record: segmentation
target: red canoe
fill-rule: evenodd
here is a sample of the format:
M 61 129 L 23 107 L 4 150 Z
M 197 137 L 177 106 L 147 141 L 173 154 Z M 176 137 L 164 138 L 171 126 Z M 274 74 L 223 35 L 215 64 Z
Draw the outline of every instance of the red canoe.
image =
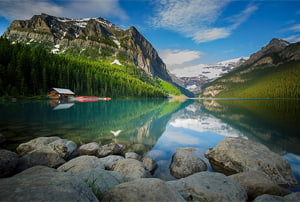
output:
M 95 102 L 101 100 L 108 101 L 112 98 L 107 97 L 101 98 L 102 97 L 90 96 L 78 96 L 80 97 L 76 97 L 73 99 L 79 102 Z

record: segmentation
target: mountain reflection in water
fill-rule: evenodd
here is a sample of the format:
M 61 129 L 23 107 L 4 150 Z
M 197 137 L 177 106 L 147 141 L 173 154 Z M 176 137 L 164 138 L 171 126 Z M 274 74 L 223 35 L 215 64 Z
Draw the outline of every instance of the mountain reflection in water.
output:
M 300 123 L 300 100 L 202 100 L 196 101 L 190 100 L 183 102 L 175 101 L 171 102 L 164 99 L 157 99 L 147 100 L 133 99 L 131 100 L 113 100 L 109 102 L 69 103 L 51 103 L 43 101 L 32 101 L 0 102 L 0 131 L 8 140 L 2 147 L 14 150 L 18 144 L 42 136 L 57 136 L 74 141 L 79 145 L 91 142 L 99 142 L 103 144 L 114 142 L 125 145 L 128 151 L 133 151 L 150 157 L 157 161 L 159 167 L 153 176 L 166 180 L 174 179 L 168 171 L 172 156 L 177 149 L 188 148 L 205 160 L 209 164 L 204 154 L 207 149 L 216 146 L 224 137 L 241 137 L 260 142 L 289 161 L 296 176 L 300 182 L 300 153 L 299 148 L 300 128 L 296 125 Z M 115 136 L 112 131 L 120 131 Z

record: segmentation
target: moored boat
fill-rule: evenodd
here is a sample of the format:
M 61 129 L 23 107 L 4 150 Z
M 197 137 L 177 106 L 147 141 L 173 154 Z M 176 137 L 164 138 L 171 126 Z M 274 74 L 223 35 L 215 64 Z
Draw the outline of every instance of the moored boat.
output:
M 73 101 L 84 102 L 92 102 L 101 101 L 99 100 L 108 101 L 112 99 L 108 97 L 104 97 L 90 96 L 76 96 L 78 97 L 73 97 L 72 99 Z

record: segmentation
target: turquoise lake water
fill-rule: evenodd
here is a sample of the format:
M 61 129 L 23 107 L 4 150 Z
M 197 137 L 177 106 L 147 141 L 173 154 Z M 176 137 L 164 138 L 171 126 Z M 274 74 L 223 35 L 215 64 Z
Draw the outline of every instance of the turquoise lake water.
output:
M 95 141 L 103 144 L 114 142 L 125 145 L 128 151 L 133 151 L 142 155 L 151 157 L 160 165 L 153 176 L 166 180 L 174 179 L 169 173 L 169 166 L 173 153 L 179 148 L 194 148 L 196 153 L 209 164 L 203 154 L 208 148 L 216 146 L 224 137 L 244 137 L 261 143 L 280 155 L 289 162 L 298 181 L 300 180 L 300 100 L 189 100 L 185 102 L 171 101 L 164 99 L 156 99 L 148 100 L 132 99 L 130 100 L 117 100 L 93 102 L 85 102 L 61 103 L 57 101 L 30 101 L 0 102 L 0 131 L 8 140 L 2 147 L 13 150 L 21 143 L 26 142 L 36 137 L 45 136 L 57 136 L 74 141 L 79 145 Z M 112 131 L 122 130 L 118 136 L 114 136 Z

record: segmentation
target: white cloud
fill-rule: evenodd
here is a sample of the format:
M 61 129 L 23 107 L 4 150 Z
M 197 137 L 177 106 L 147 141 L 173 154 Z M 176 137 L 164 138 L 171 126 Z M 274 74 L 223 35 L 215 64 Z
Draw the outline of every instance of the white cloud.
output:
M 282 40 L 288 41 L 292 43 L 295 43 L 300 41 L 300 34 L 295 34 L 297 35 L 293 35 L 285 38 Z
M 0 0 L 0 16 L 2 16 L 9 20 L 22 19 L 28 19 L 34 15 L 34 14 L 47 13 L 55 15 L 63 12 L 63 9 L 59 6 L 52 3 L 48 1 L 26 0 L 14 1 L 16 0 Z
M 244 10 L 240 13 L 236 15 L 232 16 L 229 19 L 228 17 L 228 21 L 232 22 L 233 23 L 230 27 L 231 31 L 232 30 L 236 28 L 248 19 L 251 15 L 253 13 L 258 9 L 258 7 L 253 5 L 248 6 L 245 10 Z
M 93 17 L 117 17 L 121 19 L 127 19 L 128 17 L 126 13 L 120 6 L 118 0 L 68 0 L 60 1 L 60 4 L 54 2 L 50 0 L 0 0 L 0 15 L 10 20 L 19 19 L 28 19 L 34 15 L 38 14 L 45 13 L 52 15 L 66 17 L 74 18 Z
M 160 55 L 160 56 L 166 64 L 171 66 L 174 65 L 178 65 L 193 61 L 200 58 L 203 53 L 199 51 L 187 50 L 174 50 L 166 49 L 168 50 L 164 50 Z
M 174 31 L 182 34 L 187 37 L 191 38 L 198 43 L 206 42 L 228 37 L 234 29 L 236 29 L 239 25 L 247 20 L 250 16 L 257 8 L 256 6 L 250 5 L 244 10 L 238 14 L 231 17 L 228 21 L 231 24 L 224 26 L 214 26 L 219 19 L 223 11 L 228 4 L 235 0 L 187 0 L 183 1 L 179 0 L 157 0 L 156 3 L 157 8 L 156 12 L 151 20 L 152 25 L 157 28 L 162 28 Z
M 199 43 L 211 41 L 218 39 L 220 39 L 225 38 L 229 36 L 231 31 L 229 30 L 231 29 L 223 28 L 213 28 L 211 29 L 198 31 L 198 32 L 194 34 L 193 38 L 194 40 L 195 41 Z
M 285 31 L 299 32 L 300 32 L 300 24 L 295 24 L 297 25 L 294 25 L 286 29 Z

